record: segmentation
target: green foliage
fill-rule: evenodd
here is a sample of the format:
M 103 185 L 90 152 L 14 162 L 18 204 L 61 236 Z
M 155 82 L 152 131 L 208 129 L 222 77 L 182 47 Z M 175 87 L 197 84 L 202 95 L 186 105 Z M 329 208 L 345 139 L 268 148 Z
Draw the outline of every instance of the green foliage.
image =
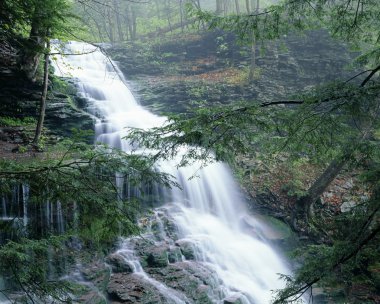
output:
M 155 172 L 151 160 L 140 156 L 126 154 L 121 151 L 102 146 L 93 147 L 84 143 L 89 132 L 74 132 L 73 138 L 64 140 L 45 152 L 42 157 L 16 161 L 6 160 L 0 160 L 0 192 L 2 196 L 9 195 L 14 187 L 21 184 L 29 185 L 30 191 L 29 203 L 38 208 L 50 202 L 60 202 L 63 210 L 72 210 L 64 214 L 66 221 L 66 234 L 59 237 L 53 236 L 61 231 L 49 230 L 34 231 L 32 218 L 29 222 L 29 227 L 16 230 L 18 218 L 2 222 L 1 232 L 12 232 L 12 240 L 8 240 L 0 246 L 0 267 L 8 276 L 9 281 L 12 281 L 28 295 L 43 299 L 47 295 L 63 298 L 67 297 L 68 290 L 65 283 L 47 279 L 47 266 L 50 258 L 47 254 L 48 250 L 65 250 L 69 252 L 75 251 L 70 244 L 73 237 L 82 244 L 83 249 L 103 252 L 109 249 L 118 236 L 135 234 L 139 232 L 136 222 L 136 217 L 141 208 L 140 202 L 120 196 L 118 187 L 122 178 L 132 186 L 139 187 L 143 199 L 145 193 L 142 185 L 149 183 L 158 183 L 167 187 L 175 186 L 169 175 L 163 173 Z
M 75 95 L 76 94 L 76 90 L 74 86 L 66 81 L 63 80 L 56 76 L 52 75 L 50 78 L 52 82 L 52 84 L 53 90 L 63 94 L 71 95 Z
M 170 116 L 167 123 L 164 127 L 147 130 L 133 130 L 129 138 L 141 144 L 158 151 L 154 156 L 167 158 L 174 157 L 182 150 L 183 145 L 188 145 L 189 151 L 186 155 L 181 155 L 180 166 L 186 165 L 193 159 L 201 160 L 205 165 L 212 159 L 230 161 L 237 155 L 254 153 L 254 148 L 259 146 L 273 155 L 282 152 L 286 152 L 296 160 L 302 155 L 306 155 L 310 158 L 325 161 L 334 157 L 352 145 L 357 149 L 369 144 L 368 140 L 362 140 L 362 134 L 369 132 L 379 123 L 377 118 L 379 114 L 376 105 L 380 96 L 378 83 L 364 87 L 359 87 L 346 83 L 333 83 L 314 88 L 287 101 L 270 103 L 235 103 L 231 105 L 226 105 L 210 107 L 204 105 L 189 113 Z M 279 107 L 275 104 L 292 104 L 292 102 L 300 106 Z M 373 153 L 378 142 L 372 142 L 373 147 L 366 152 Z
M 20 118 L 10 117 L 0 117 L 0 126 L 13 127 L 22 126 L 26 126 L 35 125 L 36 123 L 36 122 L 35 118 L 31 117 Z
M 71 284 L 62 280 L 52 280 L 47 276 L 49 261 L 49 257 L 48 252 L 52 250 L 61 250 L 64 243 L 65 237 L 50 237 L 46 239 L 34 240 L 24 238 L 16 242 L 10 241 L 0 248 L 0 269 L 1 273 L 5 273 L 16 282 L 30 299 L 34 299 L 38 298 L 44 300 L 51 298 L 62 302 L 72 290 Z
M 168 122 L 164 127 L 151 129 L 147 131 L 143 130 L 134 129 L 128 137 L 133 141 L 152 149 L 158 151 L 153 157 L 153 159 L 166 158 L 173 158 L 179 156 L 179 166 L 184 166 L 190 163 L 194 160 L 200 160 L 204 166 L 214 160 L 231 160 L 231 156 L 240 153 L 248 153 L 251 149 L 252 142 L 256 140 L 259 134 L 255 132 L 246 132 L 247 128 L 255 125 L 263 129 L 268 128 L 268 121 L 259 115 L 255 115 L 260 109 L 256 106 L 247 106 L 245 103 L 225 106 L 215 107 L 211 108 L 207 107 L 201 107 L 192 113 L 175 115 L 169 117 Z M 182 152 L 185 145 L 189 148 L 184 156 Z
M 14 1 L 5 0 L 2 5 L 4 10 L 3 13 L 8 15 L 4 23 L 1 23 L 2 34 L 9 36 L 13 34 L 17 34 L 21 36 L 28 37 L 31 27 L 35 27 L 38 33 L 43 37 L 47 36 L 47 31 L 49 28 L 49 37 L 62 38 L 66 37 L 68 32 L 72 29 L 69 22 L 70 18 L 76 18 L 70 11 L 70 2 L 66 0 L 50 0 L 46 1 L 42 0 Z
M 379 254 L 377 249 L 379 240 L 379 234 L 380 228 L 378 223 L 378 219 L 380 207 L 379 192 L 379 188 L 375 187 L 375 192 L 371 200 L 354 208 L 349 212 L 344 213 L 339 216 L 332 222 L 328 223 L 324 222 L 320 223 L 326 230 L 333 232 L 330 236 L 334 243 L 327 245 L 312 245 L 296 250 L 294 254 L 297 258 L 302 263 L 302 267 L 298 269 L 294 277 L 285 277 L 287 285 L 285 289 L 277 291 L 277 295 L 275 303 L 293 303 L 315 283 L 323 287 L 329 287 L 340 286 L 340 288 L 348 288 L 357 283 L 361 284 L 365 283 L 367 287 L 376 295 L 380 287 L 377 275 Z

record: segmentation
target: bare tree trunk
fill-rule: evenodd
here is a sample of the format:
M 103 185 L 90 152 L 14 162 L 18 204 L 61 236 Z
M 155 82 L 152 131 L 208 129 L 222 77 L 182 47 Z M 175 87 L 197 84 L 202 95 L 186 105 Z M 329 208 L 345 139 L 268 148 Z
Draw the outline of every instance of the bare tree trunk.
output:
M 254 79 L 256 66 L 256 39 L 255 32 L 253 32 L 252 35 L 251 55 L 251 61 L 249 75 L 248 79 L 250 83 L 253 79 Z M 255 11 L 256 13 L 257 14 L 259 10 L 259 0 L 257 0 L 256 5 Z M 252 4 L 254 4 L 254 0 L 252 0 Z M 252 10 L 254 7 L 255 6 L 252 6 Z
M 133 33 L 133 26 L 132 15 L 131 8 L 129 4 L 126 5 L 126 9 L 127 23 L 128 31 L 126 32 L 129 32 L 129 36 L 131 40 L 134 40 Z
M 45 55 L 44 56 L 44 74 L 43 85 L 43 89 L 40 102 L 40 107 L 39 116 L 35 133 L 35 138 L 34 136 L 33 142 L 34 144 L 38 144 L 39 142 L 44 122 L 46 106 L 46 101 L 48 85 L 49 71 L 49 58 L 50 46 L 50 42 L 49 38 L 47 38 Z
M 111 9 L 109 7 L 107 10 L 108 26 L 108 30 L 110 41 L 113 44 L 115 42 L 114 31 L 113 17 L 111 13 Z
M 183 9 L 183 0 L 179 0 L 180 4 L 180 17 L 181 29 L 182 34 L 184 30 L 183 20 L 184 18 Z
M 216 0 L 216 13 L 217 15 L 221 14 L 222 10 L 222 0 Z
M 253 8 L 257 8 L 257 4 L 258 5 L 256 1 L 258 0 L 251 0 L 251 3 L 250 4 L 252 12 L 256 9 Z
M 119 4 L 118 0 L 113 0 L 114 10 L 116 15 L 116 19 L 118 34 L 119 41 L 124 41 L 124 36 L 121 24 L 120 16 L 119 11 Z
M 169 32 L 173 30 L 175 30 L 181 27 L 181 23 L 175 23 L 177 24 L 172 24 L 172 26 L 171 27 L 159 28 L 157 31 L 148 33 L 146 36 L 152 38 L 156 37 L 157 36 L 162 35 Z M 187 26 L 194 23 L 194 19 L 190 19 L 192 20 L 188 20 L 183 23 L 183 26 Z
M 239 0 L 235 0 L 235 5 L 236 13 L 239 14 L 240 14 L 240 11 Z
M 170 7 L 170 0 L 167 0 L 165 1 L 166 11 L 168 23 L 168 25 L 170 29 L 171 32 L 172 30 L 171 20 Z
M 155 2 L 156 12 L 158 19 L 161 19 L 161 15 L 160 10 L 159 1 L 157 0 Z
M 136 13 L 134 8 L 133 6 L 131 10 L 132 24 L 132 40 L 135 40 L 137 36 L 137 18 Z
M 250 9 L 249 0 L 247 0 L 245 1 L 246 5 L 246 9 L 248 14 L 250 13 Z
M 223 7 L 224 16 L 227 16 L 229 8 L 229 2 L 228 0 L 224 0 Z

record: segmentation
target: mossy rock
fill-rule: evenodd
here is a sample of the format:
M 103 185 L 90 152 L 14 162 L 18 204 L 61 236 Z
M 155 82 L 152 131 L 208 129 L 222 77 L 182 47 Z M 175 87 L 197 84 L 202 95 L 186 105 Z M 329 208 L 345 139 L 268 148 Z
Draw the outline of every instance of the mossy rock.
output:
M 175 243 L 175 245 L 179 247 L 182 254 L 187 260 L 194 260 L 195 258 L 195 248 L 193 243 L 187 240 L 177 240 Z

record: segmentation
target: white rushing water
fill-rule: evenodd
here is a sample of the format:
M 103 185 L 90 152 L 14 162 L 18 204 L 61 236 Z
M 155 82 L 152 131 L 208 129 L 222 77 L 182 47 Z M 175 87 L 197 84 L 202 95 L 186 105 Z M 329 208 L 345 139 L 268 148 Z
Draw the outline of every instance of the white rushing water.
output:
M 187 179 L 197 171 L 199 165 L 195 164 L 185 168 L 175 169 L 174 163 L 162 163 L 161 169 L 176 176 L 184 191 L 172 189 L 167 202 L 176 208 L 167 208 L 179 229 L 180 237 L 193 243 L 196 248 L 196 259 L 216 272 L 222 283 L 225 297 L 239 294 L 244 303 L 266 304 L 271 302 L 272 295 L 271 291 L 283 287 L 283 283 L 278 277 L 278 273 L 289 274 L 289 270 L 276 252 L 266 243 L 245 233 L 240 227 L 241 219 L 246 213 L 238 188 L 228 167 L 222 163 L 213 164 L 198 172 L 199 178 Z M 96 131 L 97 140 L 128 151 L 129 147 L 128 143 L 121 139 L 125 134 L 125 127 L 147 128 L 163 125 L 165 118 L 153 114 L 139 105 L 125 84 L 125 80 L 119 71 L 115 72 L 110 62 L 98 49 L 97 50 L 89 54 L 78 56 L 71 56 L 58 60 L 56 71 L 58 75 L 77 78 L 80 93 L 93 104 L 92 115 L 97 116 Z M 65 52 L 87 52 L 95 47 L 83 43 L 71 42 Z M 175 293 L 169 293 L 169 298 L 176 303 L 184 303 Z M 132 259 L 133 254 L 126 245 L 119 250 Z M 136 260 L 136 272 L 150 280 Z M 160 290 L 166 293 L 171 290 L 162 284 L 155 281 Z M 215 303 L 223 300 L 215 299 Z

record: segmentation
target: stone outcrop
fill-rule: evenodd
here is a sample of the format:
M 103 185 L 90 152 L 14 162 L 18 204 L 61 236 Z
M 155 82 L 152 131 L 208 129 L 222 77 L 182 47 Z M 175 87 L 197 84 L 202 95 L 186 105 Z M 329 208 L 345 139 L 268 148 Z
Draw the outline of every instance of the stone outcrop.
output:
M 59 92 L 59 87 L 57 91 L 50 84 L 50 89 L 48 93 L 45 121 L 45 125 L 51 133 L 61 136 L 69 136 L 73 128 L 80 130 L 94 130 L 94 121 L 92 117 L 83 110 L 87 105 L 87 101 L 75 94 L 75 89 L 73 88 L 70 94 Z M 2 117 L 7 117 L 20 118 L 31 117 L 36 118 L 38 114 L 38 107 L 41 96 L 41 89 L 38 85 L 29 83 L 21 78 L 17 78 L 17 75 L 13 74 L 5 78 L 0 76 L 0 81 L 2 84 L 2 88 L 0 92 L 0 112 Z
M 135 274 L 130 274 L 118 273 L 116 274 L 112 274 L 109 282 L 107 288 L 107 293 L 112 303 L 137 303 L 141 304 L 154 303 L 167 303 L 163 295 L 161 295 L 158 289 L 144 279 L 141 275 Z

